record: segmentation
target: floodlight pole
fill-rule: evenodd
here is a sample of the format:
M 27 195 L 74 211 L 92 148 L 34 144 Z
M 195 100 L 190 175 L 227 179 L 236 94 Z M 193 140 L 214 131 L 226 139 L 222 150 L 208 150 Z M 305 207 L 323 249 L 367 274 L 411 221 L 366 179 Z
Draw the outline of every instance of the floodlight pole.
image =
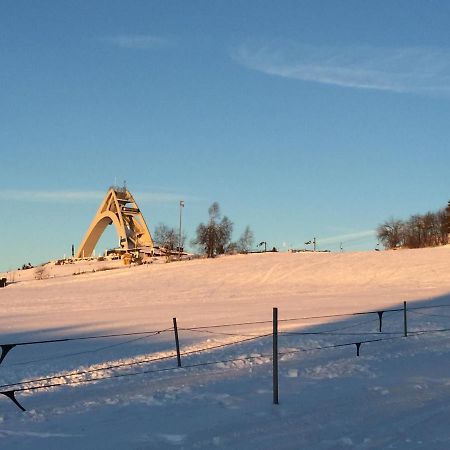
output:
M 178 247 L 179 253 L 179 260 L 181 260 L 181 255 L 182 237 L 182 209 L 184 206 L 184 201 L 180 200 L 179 205 L 179 243 Z

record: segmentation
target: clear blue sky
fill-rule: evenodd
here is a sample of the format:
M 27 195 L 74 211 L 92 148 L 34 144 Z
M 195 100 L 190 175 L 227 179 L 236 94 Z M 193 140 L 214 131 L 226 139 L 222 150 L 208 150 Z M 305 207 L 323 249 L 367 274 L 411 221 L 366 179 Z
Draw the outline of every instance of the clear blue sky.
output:
M 445 206 L 450 196 L 450 7 L 447 2 L 403 0 L 353 1 L 111 1 L 40 1 L 2 0 L 0 7 L 0 231 L 1 235 L 0 270 L 28 262 L 36 263 L 68 254 L 72 243 L 79 244 L 108 186 L 125 179 L 140 205 L 151 230 L 160 222 L 177 227 L 179 199 L 185 199 L 184 225 L 190 239 L 198 223 L 207 219 L 207 207 L 216 200 L 235 224 L 236 238 L 247 224 L 253 229 L 257 241 L 267 240 L 268 245 L 300 247 L 315 235 L 321 248 L 338 249 L 341 239 L 346 250 L 371 249 L 376 243 L 372 230 L 391 215 L 401 218 Z M 114 230 L 109 228 L 99 248 L 117 244 Z

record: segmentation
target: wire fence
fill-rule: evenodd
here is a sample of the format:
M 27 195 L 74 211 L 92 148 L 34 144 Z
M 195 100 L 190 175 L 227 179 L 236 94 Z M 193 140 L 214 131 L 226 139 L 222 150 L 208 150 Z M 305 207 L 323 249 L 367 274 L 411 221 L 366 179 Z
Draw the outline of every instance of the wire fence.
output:
M 26 411 L 16 398 L 16 393 L 97 382 L 110 379 L 138 376 L 148 374 L 186 370 L 199 367 L 264 359 L 273 363 L 273 379 L 274 403 L 278 404 L 278 358 L 283 356 L 315 351 L 334 349 L 352 346 L 356 346 L 356 356 L 359 356 L 362 345 L 402 339 L 408 336 L 420 336 L 428 334 L 449 332 L 450 328 L 422 329 L 408 330 L 407 318 L 409 313 L 418 318 L 450 318 L 450 315 L 421 312 L 424 310 L 450 308 L 450 304 L 408 307 L 405 301 L 403 307 L 381 310 L 278 319 L 278 309 L 274 308 L 272 321 L 255 321 L 207 325 L 194 327 L 178 328 L 176 318 L 173 319 L 173 327 L 157 330 L 147 330 L 134 332 L 106 334 L 16 342 L 0 344 L 1 351 L 0 364 L 4 363 L 6 357 L 15 347 L 61 343 L 133 336 L 132 339 L 94 349 L 41 358 L 13 364 L 15 366 L 70 357 L 97 352 L 168 333 L 175 333 L 175 350 L 156 357 L 140 357 L 132 361 L 103 364 L 99 363 L 96 367 L 81 370 L 67 371 L 54 375 L 23 380 L 0 385 L 0 394 L 7 397 L 23 411 Z M 182 359 L 233 346 L 237 346 L 254 341 L 262 341 L 272 336 L 273 352 L 269 353 L 208 361 L 185 363 L 181 364 Z M 376 317 L 350 324 L 325 330 L 311 331 L 288 331 L 278 328 L 284 324 L 312 320 L 349 317 L 363 315 L 376 315 Z M 298 336 L 347 337 L 359 337 L 348 342 L 338 342 L 310 347 L 299 347 L 285 351 L 278 351 L 278 338 L 300 337 Z M 240 339 L 185 351 L 180 351 L 179 332 L 194 333 L 232 337 Z M 383 319 L 387 314 L 403 312 L 403 331 L 383 331 Z M 173 366 L 121 373 L 113 373 L 119 369 L 127 369 L 174 359 L 177 358 L 177 366 Z M 221 331 L 220 328 L 256 326 L 270 325 L 272 330 L 265 333 L 231 332 Z M 378 331 L 348 331 L 374 323 L 378 324 Z M 321 323 L 321 327 L 329 325 Z

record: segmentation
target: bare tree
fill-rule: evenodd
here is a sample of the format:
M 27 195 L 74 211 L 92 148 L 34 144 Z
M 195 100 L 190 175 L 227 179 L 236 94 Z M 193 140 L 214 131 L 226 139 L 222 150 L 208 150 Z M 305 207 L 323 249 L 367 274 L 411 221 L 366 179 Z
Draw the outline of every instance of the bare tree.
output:
M 41 280 L 47 278 L 48 278 L 48 276 L 46 268 L 44 265 L 39 265 L 41 266 L 37 266 L 34 271 L 34 276 L 36 280 Z
M 247 226 L 242 234 L 236 243 L 236 248 L 238 252 L 244 253 L 248 253 L 250 250 L 253 244 L 254 240 L 254 235 L 249 226 Z
M 153 236 L 154 241 L 156 245 L 163 248 L 167 250 L 174 251 L 178 248 L 179 242 L 179 232 L 173 228 L 170 227 L 162 223 L 161 223 L 156 226 Z M 183 233 L 181 239 L 181 245 L 183 248 L 186 237 Z
M 233 230 L 233 223 L 227 218 L 229 217 L 224 216 L 218 225 L 217 230 L 216 253 L 219 254 L 223 254 L 227 252 L 230 244 Z
M 402 242 L 402 236 L 404 224 L 401 220 L 397 220 L 391 217 L 389 220 L 378 226 L 377 231 L 377 236 L 380 241 L 384 246 L 386 248 L 390 249 L 395 248 L 401 246 Z
M 448 240 L 450 228 L 450 214 L 445 209 L 441 209 L 436 213 L 438 225 L 438 231 L 437 231 L 439 238 L 439 242 L 441 245 L 445 245 L 449 243 L 449 238 Z
M 194 244 L 202 248 L 209 259 L 219 254 L 222 254 L 226 252 L 230 244 L 233 227 L 233 223 L 225 216 L 221 218 L 220 207 L 218 203 L 214 202 L 208 210 L 209 216 L 208 224 L 199 224 L 196 231 L 196 238 L 191 242 Z
M 155 231 L 153 237 L 155 244 L 160 247 L 164 248 L 168 250 L 174 250 L 177 244 L 177 235 L 174 229 L 167 226 L 167 225 L 161 223 L 156 226 Z

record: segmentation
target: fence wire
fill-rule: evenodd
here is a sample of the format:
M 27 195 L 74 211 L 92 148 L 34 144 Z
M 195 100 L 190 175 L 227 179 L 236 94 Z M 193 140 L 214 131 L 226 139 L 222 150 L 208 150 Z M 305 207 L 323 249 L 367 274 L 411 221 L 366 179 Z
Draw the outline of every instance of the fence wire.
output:
M 105 372 L 173 359 L 178 355 L 174 351 L 163 356 L 107 365 L 84 370 L 79 370 L 46 377 L 24 380 L 17 382 L 0 385 L 0 393 L 8 397 L 20 408 L 24 410 L 15 397 L 15 393 L 96 382 L 109 379 L 135 376 L 155 373 L 186 370 L 191 368 L 266 358 L 273 360 L 273 354 L 267 354 L 186 364 L 181 367 L 167 367 L 122 373 L 104 373 L 94 378 L 91 376 L 99 372 Z M 381 331 L 381 318 L 384 313 L 405 311 L 404 307 L 377 311 L 372 311 L 282 319 L 278 321 L 282 323 L 306 320 L 378 314 L 378 318 L 366 320 L 329 330 L 297 332 L 280 330 L 277 334 L 281 337 L 300 336 L 358 336 L 377 335 L 382 337 L 375 339 L 359 339 L 355 341 L 305 348 L 301 347 L 286 351 L 276 353 L 277 357 L 305 352 L 325 350 L 352 346 L 356 345 L 358 356 L 362 344 L 376 343 L 398 339 L 402 339 L 407 336 L 400 332 L 373 332 L 369 331 L 353 332 L 344 331 L 371 323 L 379 321 Z M 109 338 L 113 337 L 140 336 L 124 342 L 113 344 L 95 349 L 38 359 L 21 363 L 14 363 L 15 366 L 97 352 L 151 337 L 174 330 L 172 327 L 160 330 L 145 331 L 62 338 L 4 344 L 0 344 L 2 351 L 0 363 L 9 351 L 16 346 L 34 345 Z M 180 352 L 179 356 L 186 357 L 269 337 L 273 333 L 259 334 L 247 334 L 213 331 L 219 328 L 267 324 L 271 325 L 272 321 L 256 321 L 183 328 L 177 329 L 181 331 L 196 332 L 246 338 L 212 346 Z M 446 315 L 433 314 L 417 311 L 438 308 L 446 308 L 450 305 L 425 306 L 409 307 L 407 311 L 421 316 L 440 317 L 450 317 Z M 411 330 L 407 335 L 418 336 L 434 333 L 442 333 L 449 332 L 450 328 Z M 91 378 L 54 382 L 62 378 L 89 376 Z

